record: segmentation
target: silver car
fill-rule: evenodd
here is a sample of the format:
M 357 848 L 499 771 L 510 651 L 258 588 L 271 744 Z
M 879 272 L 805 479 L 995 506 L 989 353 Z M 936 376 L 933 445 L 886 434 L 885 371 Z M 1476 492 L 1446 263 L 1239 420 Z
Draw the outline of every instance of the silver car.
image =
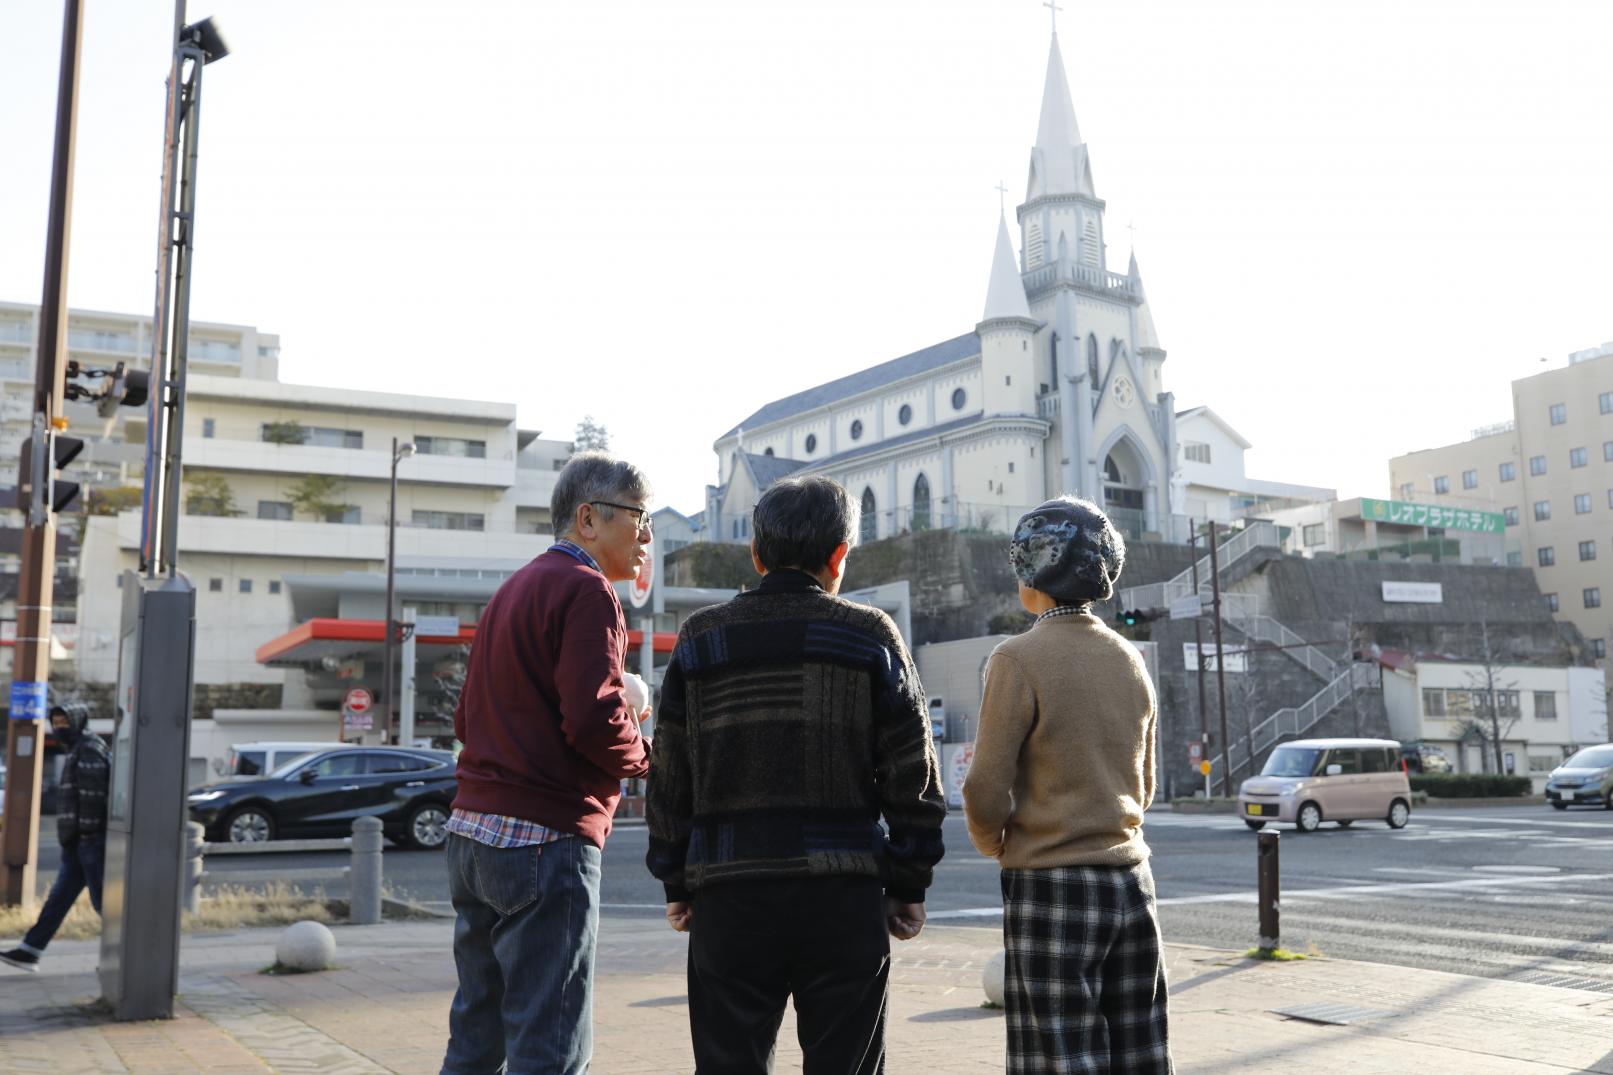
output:
M 1583 748 L 1550 773 L 1545 792 L 1546 799 L 1555 809 L 1564 810 L 1570 805 L 1590 805 L 1613 809 L 1613 743 Z

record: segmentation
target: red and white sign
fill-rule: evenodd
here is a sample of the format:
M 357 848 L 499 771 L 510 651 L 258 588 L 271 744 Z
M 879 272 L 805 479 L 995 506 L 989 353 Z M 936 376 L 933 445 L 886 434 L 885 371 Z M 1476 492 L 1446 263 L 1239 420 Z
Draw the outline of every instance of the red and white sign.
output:
M 373 715 L 372 711 L 373 699 L 369 691 L 362 687 L 354 687 L 349 690 L 344 698 L 342 712 L 343 732 L 360 732 L 373 730 Z
M 1202 743 L 1194 741 L 1189 744 L 1189 762 L 1196 768 L 1203 756 L 1203 747 Z
M 644 546 L 646 558 L 637 577 L 632 580 L 629 589 L 630 602 L 633 608 L 642 610 L 649 602 L 653 591 L 656 559 L 654 541 Z
M 344 698 L 343 707 L 345 711 L 356 714 L 367 713 L 373 703 L 372 694 L 364 687 L 354 687 L 349 690 Z

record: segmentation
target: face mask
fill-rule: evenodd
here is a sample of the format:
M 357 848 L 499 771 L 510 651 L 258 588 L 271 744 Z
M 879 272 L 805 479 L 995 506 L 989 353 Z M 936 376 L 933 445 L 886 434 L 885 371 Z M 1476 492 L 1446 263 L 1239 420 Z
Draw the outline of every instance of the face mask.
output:
M 71 748 L 79 738 L 79 733 L 77 728 L 70 724 L 64 728 L 53 727 L 53 736 L 60 745 Z

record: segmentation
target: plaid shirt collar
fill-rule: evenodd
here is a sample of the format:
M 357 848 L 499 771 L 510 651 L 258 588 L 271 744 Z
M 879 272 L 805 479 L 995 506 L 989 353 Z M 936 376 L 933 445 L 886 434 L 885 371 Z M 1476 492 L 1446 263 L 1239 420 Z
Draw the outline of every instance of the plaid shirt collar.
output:
M 1033 625 L 1033 627 L 1047 620 L 1064 616 L 1081 615 L 1087 615 L 1090 611 L 1090 606 L 1084 605 L 1061 605 L 1048 610 L 1040 614 Z
M 588 567 L 603 575 L 602 569 L 590 554 L 580 546 L 566 539 L 559 539 L 550 547 L 550 551 L 557 550 L 571 556 Z

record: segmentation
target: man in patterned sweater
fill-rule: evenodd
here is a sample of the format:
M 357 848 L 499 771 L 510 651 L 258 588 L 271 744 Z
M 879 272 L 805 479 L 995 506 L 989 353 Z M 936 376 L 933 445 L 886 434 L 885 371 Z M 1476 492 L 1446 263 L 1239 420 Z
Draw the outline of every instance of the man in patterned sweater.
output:
M 691 933 L 688 971 L 691 1032 L 699 1071 L 767 1072 L 784 1007 L 793 993 L 806 1069 L 854 1073 L 882 1071 L 890 937 L 912 939 L 923 926 L 923 899 L 943 850 L 941 827 L 946 810 L 922 685 L 894 624 L 884 612 L 837 597 L 849 545 L 857 529 L 857 510 L 837 482 L 813 476 L 775 483 L 755 507 L 752 553 L 762 583 L 725 604 L 696 612 L 684 624 L 663 681 L 647 801 L 650 870 L 664 883 L 671 927 Z

